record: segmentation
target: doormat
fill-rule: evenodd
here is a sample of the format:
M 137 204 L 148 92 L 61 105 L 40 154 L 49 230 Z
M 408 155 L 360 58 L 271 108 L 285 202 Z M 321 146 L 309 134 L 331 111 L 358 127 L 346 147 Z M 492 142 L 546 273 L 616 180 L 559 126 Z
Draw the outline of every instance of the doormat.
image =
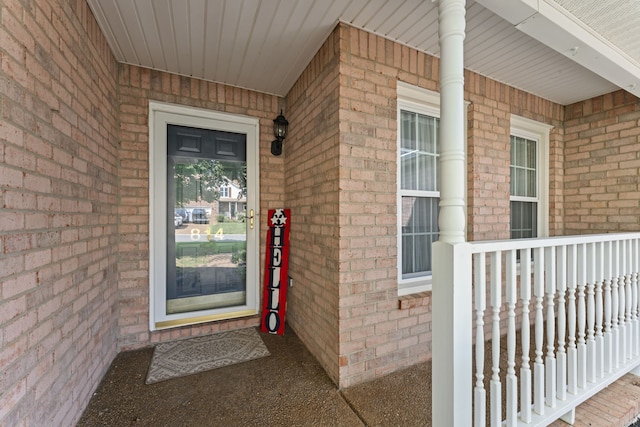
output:
M 145 384 L 151 384 L 170 379 L 210 370 L 267 356 L 270 354 L 255 327 L 219 333 L 211 335 L 164 343 L 156 345 Z

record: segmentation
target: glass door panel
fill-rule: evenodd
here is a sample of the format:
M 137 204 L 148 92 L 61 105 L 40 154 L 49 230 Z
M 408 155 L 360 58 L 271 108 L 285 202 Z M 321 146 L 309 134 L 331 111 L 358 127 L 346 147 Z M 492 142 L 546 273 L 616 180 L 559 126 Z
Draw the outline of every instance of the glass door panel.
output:
M 247 195 L 246 174 L 246 135 L 210 130 L 168 125 L 167 134 L 167 208 L 166 311 L 167 315 L 245 305 L 247 298 L 246 276 L 247 226 L 245 219 Z M 228 209 L 231 203 L 235 209 Z

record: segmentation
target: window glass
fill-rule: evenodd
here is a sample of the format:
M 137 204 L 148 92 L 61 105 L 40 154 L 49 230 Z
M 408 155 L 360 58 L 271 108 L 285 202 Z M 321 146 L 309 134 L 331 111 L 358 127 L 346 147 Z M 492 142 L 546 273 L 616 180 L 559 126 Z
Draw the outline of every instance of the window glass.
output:
M 218 221 L 216 213 L 224 213 L 224 207 L 218 199 L 224 188 L 228 195 L 229 185 L 223 185 L 231 180 L 246 191 L 247 134 L 224 132 L 215 130 L 194 128 L 169 124 L 167 128 L 167 178 L 166 273 L 166 314 L 190 313 L 246 305 L 246 276 L 247 228 L 245 222 Z
M 531 202 L 511 201 L 511 238 L 513 239 L 537 237 L 537 203 Z
M 401 190 L 438 191 L 437 170 L 438 146 L 437 142 L 439 119 L 413 112 L 402 110 L 401 115 L 402 124 L 401 129 Z
M 511 135 L 511 152 L 510 173 L 511 203 L 511 238 L 528 238 L 537 237 L 538 209 L 538 140 Z
M 438 133 L 439 119 L 422 113 L 403 109 L 400 113 L 401 124 L 400 129 L 400 220 L 401 240 L 400 251 L 402 279 L 425 277 L 431 273 L 431 244 L 438 239 L 438 206 L 439 198 L 438 167 Z
M 403 278 L 418 277 L 432 271 L 431 256 L 432 254 L 431 249 L 433 242 L 437 240 L 438 236 L 438 226 L 437 221 L 438 205 L 439 199 L 436 197 L 402 197 L 402 272 Z
M 511 195 L 525 197 L 537 197 L 537 141 L 514 136 L 511 136 Z

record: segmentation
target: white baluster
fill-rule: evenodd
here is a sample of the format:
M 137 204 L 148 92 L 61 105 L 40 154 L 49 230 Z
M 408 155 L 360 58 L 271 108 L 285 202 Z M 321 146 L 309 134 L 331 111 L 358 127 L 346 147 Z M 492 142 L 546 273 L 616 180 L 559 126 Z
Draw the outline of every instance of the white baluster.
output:
M 517 378 L 515 374 L 516 331 L 515 312 L 515 308 L 517 300 L 517 263 L 516 250 L 511 250 L 506 253 L 506 282 L 505 299 L 507 306 L 508 323 L 507 340 L 507 353 L 506 400 L 506 426 L 517 426 L 518 398 Z
M 500 370 L 499 366 L 500 354 L 500 313 L 502 285 L 501 286 L 502 270 L 502 253 L 499 251 L 491 253 L 491 292 L 492 324 L 492 377 L 490 382 L 491 406 L 490 414 L 492 427 L 497 427 L 501 425 L 502 400 L 501 391 L 501 383 L 499 375 Z
M 555 328 L 555 316 L 554 303 L 556 288 L 555 255 L 555 247 L 549 247 L 544 250 L 545 258 L 544 262 L 545 268 L 545 289 L 547 305 L 546 326 L 547 348 L 545 364 L 546 382 L 546 398 L 545 402 L 548 407 L 552 408 L 556 408 L 556 384 L 557 380 L 556 375 L 555 342 L 556 333 Z
M 583 243 L 578 246 L 578 264 L 577 268 L 578 276 L 577 296 L 578 310 L 577 317 L 578 339 L 577 345 L 578 353 L 578 387 L 583 388 L 586 386 L 586 361 L 587 353 L 585 336 L 586 310 L 586 297 L 585 293 L 586 275 L 586 251 Z
M 484 313 L 486 309 L 486 260 L 485 253 L 474 254 L 474 266 L 475 278 L 474 282 L 476 319 L 475 361 L 476 363 L 476 381 L 474 391 L 474 426 L 479 427 L 485 426 L 486 422 L 486 392 L 483 381 L 484 379 Z
M 637 295 L 635 305 L 634 303 L 636 314 L 636 322 L 638 325 L 636 332 L 637 346 L 637 354 L 640 355 L 640 239 L 635 239 L 634 250 L 634 281 L 636 284 L 636 293 Z
M 520 419 L 525 423 L 530 423 L 532 418 L 532 413 L 531 409 L 532 403 L 532 373 L 530 367 L 530 360 L 529 356 L 530 350 L 530 312 L 529 308 L 531 297 L 531 251 L 529 247 L 521 251 L 521 272 L 520 281 L 521 285 L 522 313 L 521 338 L 522 352 L 522 361 L 520 377 L 521 381 L 521 392 L 520 390 L 521 406 Z
M 595 249 L 595 264 L 596 268 L 595 287 L 595 321 L 596 360 L 596 375 L 598 378 L 602 378 L 604 374 L 604 351 L 603 328 L 603 299 L 604 263 L 604 247 L 602 242 L 597 242 Z
M 626 299 L 626 285 L 625 281 L 626 271 L 626 249 L 625 241 L 619 241 L 619 261 L 620 269 L 618 277 L 619 291 L 618 316 L 619 334 L 619 348 L 618 361 L 621 365 L 625 362 L 627 342 L 627 335 L 626 331 L 627 329 L 625 321 Z
M 633 357 L 636 357 L 640 355 L 640 329 L 640 323 L 638 319 L 638 295 L 638 257 L 640 257 L 640 253 L 638 253 L 638 239 L 633 239 L 631 245 L 631 261 L 632 265 L 631 270 L 631 287 L 632 291 L 631 298 L 631 310 L 633 326 Z
M 556 253 L 557 282 L 558 300 L 558 313 L 557 317 L 558 323 L 558 340 L 557 363 L 557 377 L 556 382 L 557 398 L 562 401 L 566 400 L 567 368 L 567 358 L 565 346 L 566 320 L 565 298 L 567 289 L 566 280 L 566 263 L 567 259 L 566 252 L 566 246 L 557 246 Z
M 625 245 L 626 249 L 625 254 L 626 263 L 625 274 L 625 312 L 626 344 L 625 361 L 632 358 L 633 351 L 632 347 L 633 343 L 632 339 L 633 331 L 632 300 L 633 296 L 632 285 L 632 244 L 631 240 L 626 240 Z
M 603 291 L 604 295 L 604 305 L 603 309 L 604 317 L 603 321 L 604 327 L 604 332 L 603 336 L 604 340 L 604 369 L 605 373 L 611 373 L 613 369 L 613 344 L 612 321 L 612 282 L 611 278 L 613 277 L 612 264 L 613 249 L 612 242 L 608 241 L 603 243 L 604 247 L 603 265 L 604 271 Z
M 567 277 L 568 299 L 568 311 L 567 315 L 568 323 L 568 335 L 567 366 L 568 370 L 567 374 L 567 388 L 569 393 L 573 394 L 577 394 L 577 358 L 576 335 L 576 325 L 577 321 L 576 300 L 577 274 L 577 249 L 576 245 L 569 245 L 567 248 Z
M 596 266 L 595 257 L 595 247 L 593 243 L 588 243 L 585 248 L 586 252 L 586 282 L 587 304 L 587 380 L 590 382 L 596 382 L 596 353 L 595 330 L 595 270 Z
M 619 365 L 619 329 L 618 325 L 619 315 L 618 311 L 619 305 L 619 284 L 618 280 L 619 274 L 619 256 L 618 241 L 612 241 L 612 257 L 611 262 L 612 270 L 611 293 L 611 321 L 612 343 L 612 368 L 617 369 Z
M 545 367 L 543 363 L 543 335 L 544 331 L 543 314 L 544 292 L 544 253 L 542 248 L 534 248 L 534 284 L 535 310 L 535 351 L 534 374 L 534 411 L 538 414 L 544 414 L 544 395 L 545 389 L 544 385 L 545 373 Z

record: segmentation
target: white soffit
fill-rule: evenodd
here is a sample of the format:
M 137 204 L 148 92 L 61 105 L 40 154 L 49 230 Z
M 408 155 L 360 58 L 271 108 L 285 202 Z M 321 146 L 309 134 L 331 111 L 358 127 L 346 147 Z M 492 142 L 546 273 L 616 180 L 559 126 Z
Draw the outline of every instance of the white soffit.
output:
M 476 0 L 482 5 L 511 23 L 519 30 L 620 87 L 635 95 L 640 97 L 640 60 L 629 55 L 640 51 L 640 31 L 636 28 L 631 28 L 631 23 L 637 23 L 640 16 L 640 3 L 634 1 L 562 0 Z M 615 26 L 615 22 L 624 23 L 620 29 Z M 634 34 L 627 40 L 623 40 L 626 34 Z M 613 43 L 625 43 L 617 45 Z
M 110 46 L 117 61 L 134 65 L 207 80 L 281 96 L 285 96 L 339 21 L 429 54 L 439 56 L 437 2 L 426 0 L 86 0 Z M 563 51 L 576 45 L 574 40 L 559 42 L 555 49 L 527 34 L 562 28 L 562 23 L 555 25 L 539 10 L 538 2 L 552 2 L 555 10 L 565 10 L 552 0 L 466 0 L 467 18 L 465 45 L 465 68 L 498 81 L 564 105 L 614 91 L 628 84 L 629 73 L 621 73 L 615 59 L 604 61 L 578 61 Z M 611 40 L 619 36 L 606 25 L 598 23 L 588 10 L 577 15 L 609 28 Z M 556 0 L 576 8 L 582 0 Z M 579 47 L 577 58 L 585 56 L 589 49 Z M 363 36 L 357 43 L 364 47 L 370 39 Z M 608 0 L 606 4 L 622 2 L 626 0 Z M 603 67 L 609 72 L 593 73 Z M 580 22 L 573 16 L 573 25 Z M 599 0 L 583 0 L 590 3 Z
M 640 61 L 640 31 L 638 27 L 640 16 L 640 3 L 636 0 L 555 0 L 557 4 L 569 12 L 612 44 L 618 47 L 636 61 Z

